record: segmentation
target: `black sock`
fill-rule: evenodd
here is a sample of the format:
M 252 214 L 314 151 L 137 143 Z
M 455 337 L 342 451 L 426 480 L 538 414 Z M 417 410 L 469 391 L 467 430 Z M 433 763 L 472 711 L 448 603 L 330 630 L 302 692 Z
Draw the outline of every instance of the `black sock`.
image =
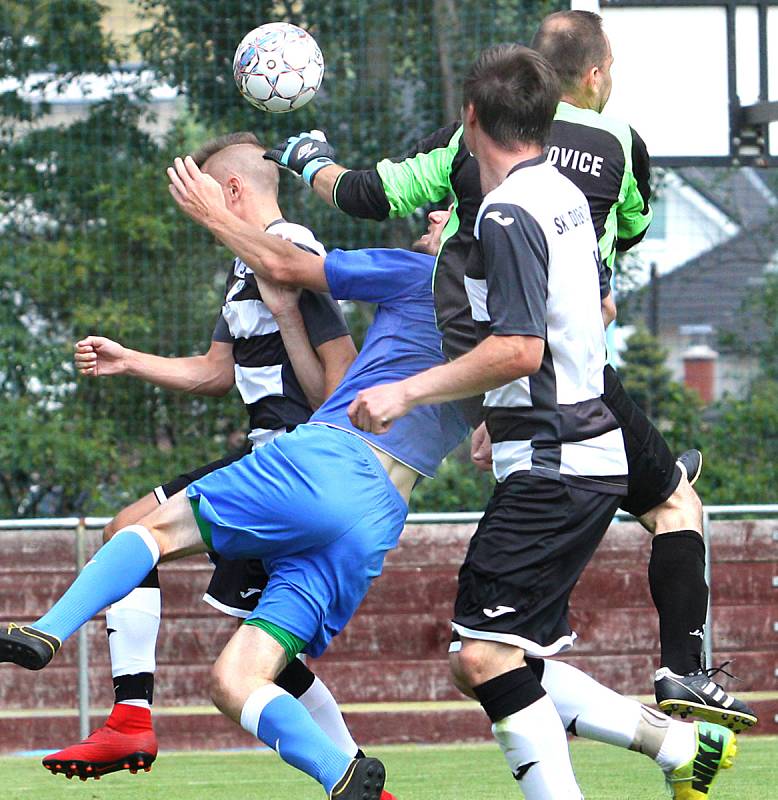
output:
M 497 722 L 531 705 L 546 694 L 533 671 L 530 667 L 524 666 L 502 674 L 473 688 L 474 693 L 492 722 Z
M 276 678 L 275 683 L 294 697 L 298 699 L 310 688 L 314 681 L 315 676 L 309 668 L 298 658 L 294 658 L 280 674 Z
M 702 665 L 702 638 L 707 613 L 708 588 L 705 579 L 705 547 L 701 536 L 693 531 L 685 530 L 656 535 L 653 539 L 648 571 L 650 591 L 659 616 L 661 655 L 661 666 L 667 667 L 677 674 L 686 674 L 700 669 Z
M 145 700 L 151 705 L 153 701 L 154 681 L 154 674 L 145 672 L 131 675 L 122 675 L 113 678 L 113 682 L 115 695 L 115 702 L 117 703 L 128 700 Z

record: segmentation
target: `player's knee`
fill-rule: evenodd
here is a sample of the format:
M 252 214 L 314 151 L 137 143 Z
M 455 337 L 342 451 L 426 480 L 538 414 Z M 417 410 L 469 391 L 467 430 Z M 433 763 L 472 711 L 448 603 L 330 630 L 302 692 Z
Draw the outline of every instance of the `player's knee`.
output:
M 230 689 L 232 683 L 226 673 L 224 666 L 218 662 L 211 668 L 209 687 L 210 696 L 212 701 L 217 708 L 224 713 L 227 713 L 230 707 L 231 694 Z
M 452 682 L 457 689 L 463 694 L 471 698 L 475 697 L 471 687 L 468 683 L 462 669 L 459 659 L 459 652 L 449 653 L 449 665 Z
M 114 518 L 104 527 L 102 534 L 102 539 L 104 544 L 106 543 L 123 527 L 120 522 L 120 515 Z
M 490 669 L 488 650 L 479 644 L 475 643 L 464 647 L 458 654 L 455 682 L 459 681 L 460 685 L 468 688 L 480 685 L 487 679 Z

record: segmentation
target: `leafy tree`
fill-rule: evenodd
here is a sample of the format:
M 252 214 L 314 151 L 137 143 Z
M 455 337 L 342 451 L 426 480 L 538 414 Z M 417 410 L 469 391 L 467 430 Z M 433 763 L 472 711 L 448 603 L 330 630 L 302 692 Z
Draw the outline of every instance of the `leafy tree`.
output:
M 451 454 L 442 464 L 434 480 L 423 480 L 413 492 L 410 507 L 411 512 L 445 512 L 474 511 L 483 509 L 494 487 L 494 480 L 491 474 L 478 471 L 469 461 L 469 446 L 464 445 L 458 450 Z
M 226 0 L 217 7 L 202 0 L 135 0 L 150 22 L 136 40 L 122 47 L 100 28 L 104 7 L 93 0 L 7 0 L 0 12 L 0 354 L 0 458 L 0 516 L 109 513 L 166 477 L 221 454 L 246 421 L 238 399 L 216 402 L 159 391 L 129 379 L 87 380 L 74 376 L 72 342 L 89 333 L 105 334 L 132 347 L 168 355 L 189 355 L 207 346 L 230 257 L 177 211 L 168 198 L 163 168 L 173 156 L 190 150 L 208 136 L 231 129 L 253 129 L 268 143 L 314 125 L 327 129 L 345 161 L 358 167 L 402 150 L 452 116 L 463 70 L 481 46 L 506 38 L 527 37 L 540 17 L 557 5 L 537 0 L 521 7 L 506 0 L 456 4 L 459 26 L 447 22 L 446 3 L 335 0 L 331 3 Z M 238 40 L 261 20 L 287 19 L 310 29 L 322 45 L 329 66 L 325 84 L 315 103 L 291 116 L 258 113 L 241 100 L 232 82 L 231 59 Z M 289 178 L 284 181 L 282 203 L 289 217 L 307 223 L 331 246 L 408 245 L 424 218 L 381 225 L 351 219 L 327 207 Z M 162 138 L 149 134 L 152 111 L 138 82 L 118 89 L 116 66 L 137 53 L 158 77 L 180 88 L 187 101 L 182 119 Z M 86 95 L 96 76 L 109 88 L 110 100 L 93 103 L 76 122 L 52 123 L 47 103 L 30 100 L 30 92 L 83 86 Z M 454 487 L 459 462 L 450 461 L 440 491 L 451 477 L 451 503 L 470 503 L 471 489 Z M 443 104 L 440 74 L 445 61 L 448 101 Z

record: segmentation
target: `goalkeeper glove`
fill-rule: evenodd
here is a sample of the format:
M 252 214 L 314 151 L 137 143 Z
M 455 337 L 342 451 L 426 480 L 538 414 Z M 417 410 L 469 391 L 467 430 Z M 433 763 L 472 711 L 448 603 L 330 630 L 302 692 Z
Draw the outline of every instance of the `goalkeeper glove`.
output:
M 315 175 L 321 169 L 334 163 L 335 150 L 327 141 L 324 132 L 314 130 L 290 137 L 281 144 L 269 150 L 264 154 L 264 158 L 274 162 L 288 169 L 303 179 L 311 187 Z

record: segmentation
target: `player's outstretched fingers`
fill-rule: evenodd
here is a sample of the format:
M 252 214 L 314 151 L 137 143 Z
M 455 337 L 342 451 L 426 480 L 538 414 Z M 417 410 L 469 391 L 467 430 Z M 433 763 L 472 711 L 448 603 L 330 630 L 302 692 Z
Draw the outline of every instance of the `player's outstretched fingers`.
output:
M 175 167 L 168 167 L 166 172 L 171 183 L 170 190 L 176 200 L 181 199 L 185 199 L 187 196 L 187 190 Z M 180 161 L 180 159 L 176 159 L 176 161 Z

